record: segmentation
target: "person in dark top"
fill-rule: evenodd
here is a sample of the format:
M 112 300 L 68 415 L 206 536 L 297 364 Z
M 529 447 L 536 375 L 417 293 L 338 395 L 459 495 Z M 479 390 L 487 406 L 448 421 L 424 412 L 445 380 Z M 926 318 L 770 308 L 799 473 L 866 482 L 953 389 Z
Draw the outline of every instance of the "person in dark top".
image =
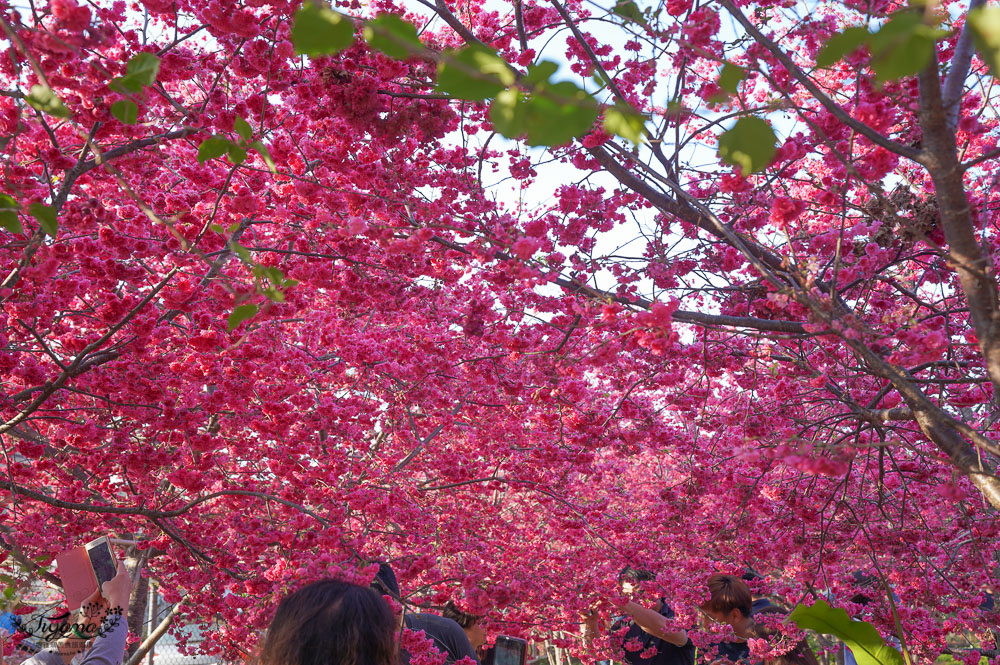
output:
M 402 619 L 403 625 L 410 630 L 423 632 L 425 636 L 433 642 L 435 648 L 446 655 L 445 665 L 449 665 L 465 657 L 470 658 L 476 665 L 480 662 L 465 632 L 459 624 L 451 619 L 432 614 L 406 612 L 404 608 Z M 382 562 L 371 587 L 401 602 L 400 590 L 396 576 L 389 565 Z M 409 665 L 410 655 L 406 650 L 399 649 L 399 665 Z
M 611 626 L 612 643 L 622 648 L 622 659 L 630 665 L 693 665 L 695 661 L 695 648 L 685 631 L 666 631 L 666 620 L 674 618 L 674 612 L 661 597 L 655 610 L 630 601 L 620 608 L 627 614 L 615 621 Z M 618 577 L 625 593 L 630 593 L 639 583 L 656 579 L 651 573 L 626 567 Z M 592 637 L 597 634 L 596 617 L 590 615 L 585 624 L 585 636 Z
M 705 616 L 706 628 L 709 623 L 726 624 L 732 627 L 737 639 L 731 641 L 724 641 L 714 645 L 719 657 L 716 662 L 750 663 L 750 652 L 746 639 L 749 635 L 749 630 L 752 625 L 752 595 L 746 583 L 737 576 L 717 574 L 710 577 L 707 583 L 711 599 L 699 608 Z
M 780 609 L 778 605 L 774 604 L 771 600 L 764 596 L 754 592 L 754 588 L 749 585 L 759 582 L 765 581 L 765 578 L 749 569 L 748 568 L 740 578 L 747 583 L 752 595 L 751 615 L 755 615 L 763 610 L 774 611 L 770 608 L 775 608 Z
M 431 639 L 437 649 L 446 654 L 445 665 L 450 665 L 456 661 L 466 657 L 470 658 L 475 664 L 480 662 L 465 632 L 458 623 L 451 619 L 429 613 L 404 613 L 404 624 L 408 628 L 415 631 L 423 631 L 426 636 Z M 400 662 L 404 665 L 409 665 L 410 655 L 401 649 L 400 656 Z
M 713 665 L 725 665 L 729 663 L 760 665 L 818 665 L 817 660 L 804 639 L 783 655 L 765 659 L 753 658 L 747 642 L 748 638 L 764 639 L 770 642 L 780 637 L 777 631 L 767 627 L 752 618 L 752 594 L 744 581 L 734 576 L 718 574 L 708 578 L 710 600 L 700 607 L 708 622 L 727 624 L 733 629 L 736 639 L 715 644 L 718 656 Z M 779 606 L 773 606 L 759 610 L 758 616 L 786 613 Z

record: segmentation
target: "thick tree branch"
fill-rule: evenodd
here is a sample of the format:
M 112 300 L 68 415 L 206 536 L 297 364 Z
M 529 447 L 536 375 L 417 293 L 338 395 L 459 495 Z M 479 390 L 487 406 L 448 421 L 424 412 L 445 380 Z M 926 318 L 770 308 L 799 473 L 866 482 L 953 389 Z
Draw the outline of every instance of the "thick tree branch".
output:
M 970 315 L 994 390 L 994 394 L 1000 395 L 1000 297 L 994 267 L 982 248 L 977 237 L 973 216 L 962 179 L 963 171 L 957 157 L 954 135 L 947 127 L 936 61 L 936 57 L 919 75 L 921 106 L 920 120 L 927 160 L 926 168 L 933 179 L 942 228 L 949 248 L 952 266 L 957 274 L 968 305 Z
M 970 69 L 974 48 L 972 33 L 968 20 L 964 25 L 952 57 L 950 69 L 944 84 L 943 95 L 947 126 L 950 132 L 954 132 L 957 126 L 963 92 L 966 78 Z M 970 0 L 969 7 L 969 13 L 984 5 L 986 0 Z

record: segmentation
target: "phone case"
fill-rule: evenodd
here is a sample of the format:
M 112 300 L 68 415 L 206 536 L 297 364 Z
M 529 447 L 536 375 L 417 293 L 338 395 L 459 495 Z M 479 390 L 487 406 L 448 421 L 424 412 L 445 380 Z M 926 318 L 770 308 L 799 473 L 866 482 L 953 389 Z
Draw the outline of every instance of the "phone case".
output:
M 98 583 L 85 546 L 81 546 L 58 554 L 56 558 L 58 573 L 61 580 L 68 608 L 72 610 L 78 609 L 86 599 L 98 589 Z

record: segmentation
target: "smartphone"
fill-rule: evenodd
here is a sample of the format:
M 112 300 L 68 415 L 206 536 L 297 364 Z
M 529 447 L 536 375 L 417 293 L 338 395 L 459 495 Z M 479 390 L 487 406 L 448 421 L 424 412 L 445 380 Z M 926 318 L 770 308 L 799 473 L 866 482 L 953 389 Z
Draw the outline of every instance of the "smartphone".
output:
M 488 656 L 484 661 L 484 665 L 525 665 L 527 653 L 527 642 L 523 639 L 506 636 L 498 636 L 495 643 Z
M 104 583 L 109 581 L 117 575 L 117 562 L 112 551 L 108 537 L 104 536 L 86 544 L 85 548 L 98 583 L 98 588 L 102 587 Z

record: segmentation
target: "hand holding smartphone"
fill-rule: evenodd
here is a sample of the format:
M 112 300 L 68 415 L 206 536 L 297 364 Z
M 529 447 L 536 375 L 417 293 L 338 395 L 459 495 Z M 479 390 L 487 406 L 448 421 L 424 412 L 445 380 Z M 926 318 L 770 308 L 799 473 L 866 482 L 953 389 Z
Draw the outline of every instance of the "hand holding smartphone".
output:
M 58 570 L 69 610 L 75 610 L 95 592 L 99 592 L 103 585 L 113 579 L 118 571 L 118 563 L 111 548 L 109 540 L 106 536 L 91 541 L 85 545 L 61 553 L 56 557 Z

